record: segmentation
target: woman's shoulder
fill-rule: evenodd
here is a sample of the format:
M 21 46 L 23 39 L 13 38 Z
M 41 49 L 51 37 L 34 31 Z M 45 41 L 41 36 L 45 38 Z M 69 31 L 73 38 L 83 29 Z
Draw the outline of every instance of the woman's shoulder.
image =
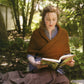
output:
M 35 29 L 32 33 L 33 36 L 36 35 L 40 34 L 39 33 L 39 29 Z
M 57 24 L 57 26 L 59 29 L 59 31 L 62 31 L 64 33 L 68 33 L 66 29 L 62 27 Z
M 64 33 L 68 33 L 68 32 L 65 28 L 61 28 L 61 29 Z

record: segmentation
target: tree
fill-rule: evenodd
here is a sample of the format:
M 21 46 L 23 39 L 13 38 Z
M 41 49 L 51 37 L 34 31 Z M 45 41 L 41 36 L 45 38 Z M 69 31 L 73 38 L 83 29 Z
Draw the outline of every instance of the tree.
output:
M 19 18 L 19 8 L 18 3 L 19 5 L 18 0 L 11 0 L 11 2 L 14 12 L 16 22 L 17 28 L 18 33 L 20 34 L 21 32 L 21 28 Z
M 83 55 L 84 53 L 84 13 L 83 15 L 84 11 L 84 3 L 81 8 L 81 22 L 82 32 L 83 44 Z
M 70 1 L 66 0 L 66 4 L 63 6 L 67 9 L 71 11 L 69 13 L 67 13 L 71 15 L 68 15 L 67 19 L 68 17 L 68 25 L 69 23 L 70 25 L 71 29 L 70 27 L 71 31 L 69 29 L 69 33 L 72 32 L 74 32 L 70 34 L 80 37 L 83 43 L 83 54 L 84 52 L 84 13 L 83 15 L 84 11 L 84 1 L 82 0 L 77 0 L 73 1 L 73 0 Z M 68 31 L 68 26 L 67 29 Z M 73 3 L 73 4 L 72 5 L 72 3 Z M 66 23 L 65 24 L 66 26 Z M 72 24 L 70 24 L 70 23 L 71 23 Z M 82 31 L 81 32 L 81 30 L 82 30 Z M 66 15 L 67 15 L 67 14 L 66 14 Z
M 1 10 L 0 12 L 0 47 L 3 47 L 4 45 L 4 48 L 6 44 L 5 44 L 8 40 L 7 30 L 6 29 L 4 21 L 3 16 L 1 13 Z
M 17 29 L 18 29 L 18 33 L 21 33 L 21 29 L 20 22 L 21 24 L 19 17 L 22 16 L 23 20 L 22 31 L 23 29 L 22 34 L 23 32 L 23 37 L 24 39 L 26 32 L 27 27 L 29 32 L 30 30 L 31 32 L 31 25 L 34 13 L 35 9 L 35 4 L 36 4 L 38 0 L 30 0 L 32 1 L 28 0 L 28 2 L 25 1 L 27 0 L 10 0 L 11 2 L 12 8 L 13 8 L 16 21 Z
M 31 27 L 31 25 L 34 13 L 35 9 L 34 11 L 34 5 L 35 1 L 34 3 L 35 0 L 32 0 L 32 5 L 30 15 L 29 22 L 28 26 Z
M 26 33 L 29 33 L 27 32 L 31 33 L 32 29 L 31 30 L 31 26 L 33 18 L 34 15 L 36 10 L 36 7 L 38 4 L 41 5 L 37 2 L 42 2 L 47 0 L 1 0 L 2 3 L 11 7 L 12 10 L 13 8 L 13 13 L 15 14 L 13 14 L 15 18 L 16 27 L 16 31 L 17 30 L 19 34 L 23 34 L 23 39 L 25 37 Z M 22 18 L 22 22 L 20 19 L 20 15 Z

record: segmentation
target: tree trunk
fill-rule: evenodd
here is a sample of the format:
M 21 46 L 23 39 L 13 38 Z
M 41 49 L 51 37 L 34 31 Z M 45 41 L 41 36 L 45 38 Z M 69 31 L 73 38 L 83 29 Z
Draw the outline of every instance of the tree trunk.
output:
M 23 40 L 24 38 L 26 33 L 27 21 L 25 13 L 25 5 L 26 1 L 24 0 L 23 3 L 22 7 L 22 11 L 23 23 Z
M 84 11 L 84 9 L 83 7 L 81 14 L 81 22 L 82 32 L 83 44 L 83 54 L 84 52 L 84 13 L 83 15 Z
M 26 16 L 26 20 L 28 20 L 28 16 L 29 10 L 29 0 L 28 0 L 27 9 Z
M 19 14 L 17 13 L 19 13 L 18 6 L 18 0 L 16 5 L 15 3 L 15 0 L 11 0 L 12 3 L 15 16 L 16 23 L 17 27 L 17 30 L 20 35 L 21 31 L 21 30 L 19 18 Z M 16 7 L 17 4 L 17 9 Z
M 4 21 L 3 16 L 0 11 L 0 47 L 4 47 L 3 46 L 5 47 L 5 44 L 8 40 L 7 29 L 6 29 Z
M 30 29 L 31 31 L 31 25 L 34 13 L 34 6 L 35 0 L 32 0 L 32 6 L 30 14 L 29 22 L 28 26 Z

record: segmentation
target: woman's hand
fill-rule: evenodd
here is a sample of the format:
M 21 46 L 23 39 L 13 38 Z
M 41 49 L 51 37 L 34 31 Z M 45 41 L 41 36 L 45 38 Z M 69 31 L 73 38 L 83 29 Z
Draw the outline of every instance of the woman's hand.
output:
M 42 61 L 35 61 L 34 57 L 33 56 L 29 56 L 28 59 L 31 64 L 39 69 L 42 68 L 48 67 L 48 65 L 44 65 L 40 62 Z
M 48 65 L 44 65 L 40 63 L 42 62 L 38 61 L 35 61 L 35 63 L 33 65 L 39 69 L 43 68 L 48 67 Z
M 73 67 L 75 63 L 75 59 L 74 61 L 72 57 L 72 59 L 65 64 L 72 67 Z

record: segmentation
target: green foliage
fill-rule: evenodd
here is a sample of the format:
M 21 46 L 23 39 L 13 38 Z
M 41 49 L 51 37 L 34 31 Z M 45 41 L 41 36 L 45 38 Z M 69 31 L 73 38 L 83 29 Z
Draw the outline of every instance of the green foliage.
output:
M 26 71 L 27 62 L 27 58 L 26 55 L 27 57 L 27 52 L 28 42 L 24 42 L 24 40 L 20 38 L 15 38 L 15 40 L 13 41 L 9 41 L 8 46 L 9 47 L 1 48 L 0 51 L 1 51 L 0 54 L 0 64 L 8 63 L 6 64 L 8 65 L 4 66 L 0 65 L 1 69 L 0 67 L 1 71 L 1 72 L 5 72 L 9 71 L 16 70 Z
M 71 37 L 70 40 L 70 45 L 73 49 L 74 46 L 74 49 L 77 49 L 82 46 L 82 39 L 79 37 L 73 36 L 75 37 Z M 73 50 L 72 48 L 71 50 Z
M 76 63 L 74 67 L 68 67 L 68 65 L 65 69 L 65 71 L 68 73 L 66 73 L 70 80 L 71 79 L 83 79 L 84 77 L 84 73 L 83 75 L 84 71 L 84 67 L 83 64 L 84 66 L 83 58 L 84 60 L 83 54 L 84 56 L 83 52 L 84 54 L 83 48 L 82 48 L 84 44 L 83 41 L 84 36 L 83 35 L 84 32 L 83 31 L 84 28 L 82 27 L 84 27 L 82 22 L 84 21 L 84 20 L 81 19 L 84 17 L 82 17 L 84 14 L 83 15 L 84 9 L 84 1 L 82 0 L 60 0 L 58 4 L 59 4 L 61 11 L 61 13 L 60 18 L 61 16 L 60 22 L 65 29 L 66 27 L 66 29 L 71 37 L 70 40 L 70 45 L 71 53 L 76 54 L 76 57 L 74 58 Z
M 10 48 L 20 50 L 24 50 L 28 47 L 25 45 L 27 45 L 25 41 L 24 43 L 24 40 L 20 38 L 15 38 L 15 41 L 11 41 L 9 42 Z
M 73 37 L 71 38 L 70 39 L 70 45 L 71 53 L 75 54 L 76 56 L 74 58 L 75 62 L 75 66 L 73 67 L 65 66 L 65 70 L 66 74 L 70 80 L 75 79 L 83 79 L 84 77 L 84 73 L 83 75 L 84 71 L 84 67 L 83 64 L 84 66 L 83 58 L 84 60 L 83 54 L 82 50 L 81 52 L 82 49 L 81 45 L 82 47 L 82 40 L 78 37 Z M 81 47 L 81 48 L 80 48 L 80 47 Z
M 34 18 L 31 25 L 32 27 L 31 26 L 32 30 L 33 31 L 38 28 L 39 28 L 41 17 L 39 12 L 35 13 L 33 18 Z
M 76 57 L 74 58 L 75 62 L 75 66 L 73 67 L 65 66 L 65 70 L 66 74 L 70 80 L 75 79 L 83 79 L 84 77 L 84 65 L 83 67 L 84 63 L 83 60 L 84 62 L 83 57 L 83 53 L 81 53 L 77 51 L 75 51 Z
M 65 27 L 71 37 L 70 40 L 70 45 L 71 53 L 72 53 L 76 54 L 75 61 L 76 62 L 74 67 L 70 67 L 66 66 L 65 69 L 65 71 L 67 75 L 69 78 L 70 79 L 80 79 L 84 78 L 84 65 L 83 58 L 84 60 L 83 53 L 80 51 L 82 50 L 82 46 L 84 45 L 82 41 L 82 40 L 84 37 L 84 35 L 82 38 L 82 34 L 84 33 L 82 29 L 83 29 L 84 25 L 82 21 L 84 21 L 83 19 L 84 7 L 84 0 L 56 0 L 58 1 L 54 0 L 42 0 L 43 2 L 39 1 L 42 3 L 39 4 L 42 8 L 46 6 L 44 5 L 47 5 L 46 1 L 50 1 L 57 4 L 54 4 L 57 6 L 58 5 L 61 12 L 60 13 L 60 22 L 59 22 L 62 26 L 64 29 Z M 5 46 L 6 47 L 1 47 L 0 50 L 1 51 L 0 54 L 3 56 L 0 56 L 0 65 L 3 61 L 7 61 L 8 63 L 9 64 L 5 67 L 1 67 L 1 71 L 5 72 L 11 70 L 9 71 L 14 70 L 25 70 L 25 68 L 27 64 L 26 52 L 25 52 L 27 49 L 28 43 L 23 41 L 24 40 L 20 38 L 16 38 L 16 39 L 12 41 L 8 41 L 10 42 L 4 45 L 4 41 L 3 43 L 2 41 L 3 44 L 0 44 Z M 22 14 L 23 12 L 24 14 L 23 15 L 28 18 L 28 21 L 26 22 L 29 22 L 29 18 L 31 10 L 31 6 L 32 2 L 29 2 L 29 4 L 28 8 L 27 7 L 27 3 L 24 7 L 23 5 L 24 5 L 23 2 L 25 0 L 19 0 L 18 5 L 19 6 L 17 6 L 17 2 L 16 4 L 15 2 L 16 6 L 13 7 L 15 7 L 19 7 L 19 11 L 19 12 L 18 11 L 18 10 L 15 12 L 19 13 L 17 16 L 20 14 L 21 16 Z M 31 27 L 26 26 L 25 32 L 29 34 L 30 36 L 32 32 L 31 31 L 34 30 L 39 27 L 40 16 L 37 16 L 40 14 L 36 13 L 35 14 L 32 21 Z M 13 0 L 0 0 L 1 2 L 6 4 L 6 3 L 5 1 L 8 1 L 7 5 L 9 1 L 13 1 Z M 28 9 L 28 16 L 26 16 L 27 10 Z M 24 8 L 25 6 L 25 13 L 23 10 L 22 12 L 22 8 L 24 11 Z M 12 6 L 12 5 L 13 4 L 9 5 Z M 3 57 L 4 55 L 5 57 L 5 58 Z M 35 3 L 37 4 L 36 1 Z M 32 27 L 32 30 L 31 29 Z
M 82 10 L 83 11 L 84 10 L 83 5 L 84 7 L 84 3 L 83 0 L 69 0 L 71 1 L 67 0 L 60 0 L 59 3 L 58 2 L 61 11 L 60 16 L 60 22 L 64 28 L 66 28 L 70 36 L 74 36 L 72 35 L 78 36 L 82 35 L 82 30 L 81 32 L 82 29 L 82 25 L 84 24 L 81 24 L 81 18 L 83 14 Z
M 9 5 L 8 0 L 0 0 L 0 3 L 8 6 Z
M 3 40 L 1 41 L 0 42 L 0 49 L 3 48 L 3 49 L 7 47 L 8 47 L 9 42 L 4 40 Z

